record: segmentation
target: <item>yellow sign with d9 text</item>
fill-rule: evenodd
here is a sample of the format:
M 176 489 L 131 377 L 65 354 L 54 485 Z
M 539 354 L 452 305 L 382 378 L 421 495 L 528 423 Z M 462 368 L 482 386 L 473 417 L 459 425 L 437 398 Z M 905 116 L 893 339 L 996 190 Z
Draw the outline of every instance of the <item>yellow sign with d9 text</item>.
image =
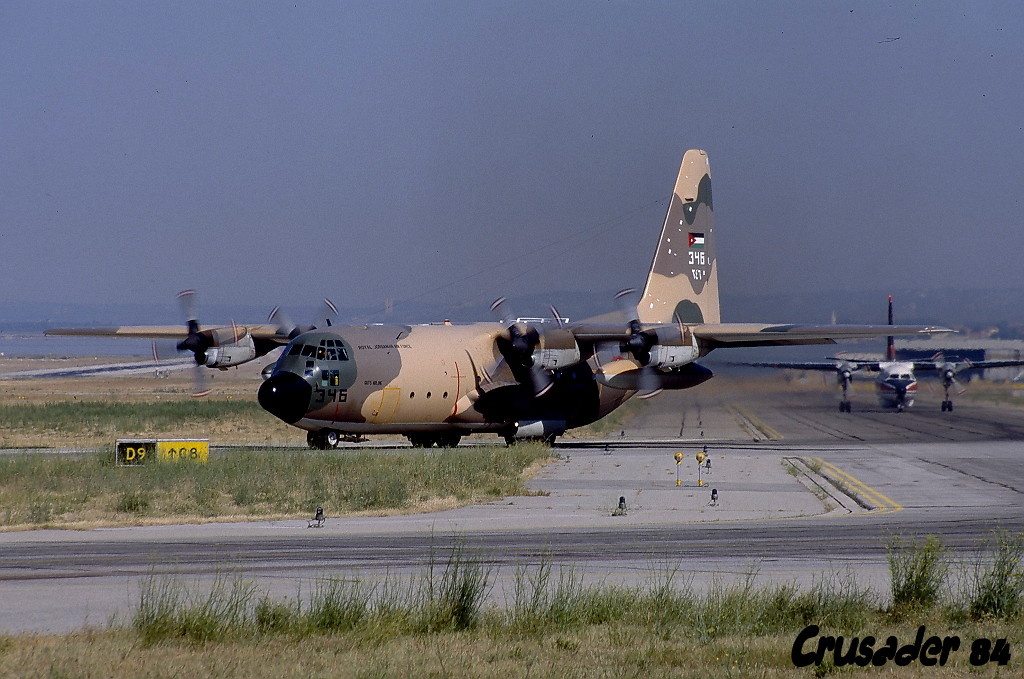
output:
M 157 445 L 157 459 L 162 462 L 176 462 L 183 461 L 196 462 L 204 464 L 208 462 L 209 440 L 185 440 L 181 441 L 167 440 L 158 440 Z

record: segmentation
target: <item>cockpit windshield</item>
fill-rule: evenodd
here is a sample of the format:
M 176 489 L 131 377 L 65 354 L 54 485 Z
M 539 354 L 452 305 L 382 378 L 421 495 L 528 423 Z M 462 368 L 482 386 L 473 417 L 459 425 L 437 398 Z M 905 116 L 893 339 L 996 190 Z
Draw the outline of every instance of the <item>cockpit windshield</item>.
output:
M 318 345 L 310 344 L 303 344 L 296 342 L 291 345 L 287 352 L 287 356 L 299 356 L 311 358 L 314 357 L 318 360 L 335 361 L 345 361 L 349 360 L 348 352 L 340 340 L 329 339 L 319 340 Z

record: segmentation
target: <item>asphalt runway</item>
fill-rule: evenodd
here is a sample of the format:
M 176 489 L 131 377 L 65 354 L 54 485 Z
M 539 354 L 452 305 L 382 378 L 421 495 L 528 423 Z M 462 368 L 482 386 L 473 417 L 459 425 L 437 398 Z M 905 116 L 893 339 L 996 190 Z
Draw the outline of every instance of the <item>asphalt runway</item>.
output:
M 836 393 L 828 388 L 749 388 L 725 379 L 718 386 L 664 394 L 642 405 L 621 434 L 602 441 L 563 440 L 562 459 L 546 469 L 530 485 L 548 493 L 426 515 L 343 519 L 329 516 L 324 528 L 310 529 L 304 521 L 66 531 L 0 533 L 0 632 L 61 632 L 129 617 L 144 579 L 167 574 L 201 585 L 220 577 L 247 577 L 273 596 L 308 598 L 318 577 L 353 576 L 369 579 L 416 577 L 431 561 L 443 563 L 453 545 L 492 568 L 497 600 L 508 593 L 516 568 L 546 562 L 574 570 L 588 581 L 649 582 L 669 574 L 698 588 L 733 578 L 809 583 L 828 573 L 850 573 L 862 584 L 886 592 L 886 546 L 893 537 L 939 536 L 957 558 L 970 563 L 995 529 L 1024 532 L 1024 409 L 960 400 L 954 413 L 939 412 L 940 393 L 922 396 L 912 410 L 901 414 L 876 408 L 869 392 L 855 393 L 853 414 L 838 413 Z M 695 454 L 707 446 L 714 469 L 697 484 Z M 626 500 L 626 515 L 613 516 L 620 496 Z M 719 490 L 719 504 L 710 505 L 709 488 Z M 686 461 L 677 467 L 671 455 L 683 451 Z M 784 459 L 797 464 L 790 473 Z

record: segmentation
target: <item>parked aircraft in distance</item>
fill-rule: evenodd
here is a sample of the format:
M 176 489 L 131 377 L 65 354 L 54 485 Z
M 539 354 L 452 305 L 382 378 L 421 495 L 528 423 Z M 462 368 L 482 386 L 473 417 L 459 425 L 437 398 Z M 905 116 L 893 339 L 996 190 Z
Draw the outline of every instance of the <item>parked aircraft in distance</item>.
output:
M 452 446 L 471 433 L 495 433 L 511 442 L 522 437 L 552 440 L 566 431 L 599 420 L 634 395 L 650 397 L 664 389 L 689 389 L 711 378 L 712 372 L 694 361 L 719 348 L 834 343 L 844 339 L 949 332 L 946 328 L 918 326 L 721 323 L 719 308 L 719 275 L 708 155 L 693 149 L 684 154 L 653 261 L 638 305 L 628 309 L 619 323 L 595 319 L 568 323 L 553 308 L 551 320 L 518 319 L 501 299 L 491 306 L 500 323 L 338 326 L 328 318 L 316 327 L 301 328 L 273 313 L 271 324 L 202 328 L 190 312 L 186 330 L 139 326 L 99 329 L 55 329 L 48 334 L 178 338 L 180 349 L 193 352 L 197 365 L 226 367 L 252 360 L 281 345 L 286 346 L 257 393 L 261 406 L 285 422 L 307 431 L 307 441 L 314 448 L 334 447 L 342 440 L 373 434 L 404 434 L 414 446 Z M 631 295 L 624 290 L 620 303 Z
M 894 337 L 890 335 L 887 339 L 886 359 L 861 358 L 841 355 L 829 358 L 826 362 L 753 362 L 741 364 L 746 366 L 815 371 L 834 371 L 842 388 L 842 399 L 839 406 L 840 412 L 853 412 L 848 396 L 848 392 L 854 373 L 861 370 L 871 373 L 877 373 L 875 380 L 878 402 L 882 407 L 894 408 L 899 412 L 913 405 L 918 387 L 915 371 L 936 371 L 942 379 L 945 395 L 941 405 L 942 412 L 953 412 L 953 403 L 950 397 L 950 389 L 956 386 L 960 394 L 965 390 L 956 380 L 956 375 L 967 370 L 1005 367 L 1024 366 L 1024 360 L 992 360 L 978 361 L 947 359 L 941 352 L 926 360 L 897 360 Z M 893 326 L 893 300 L 891 294 L 888 299 L 888 323 Z

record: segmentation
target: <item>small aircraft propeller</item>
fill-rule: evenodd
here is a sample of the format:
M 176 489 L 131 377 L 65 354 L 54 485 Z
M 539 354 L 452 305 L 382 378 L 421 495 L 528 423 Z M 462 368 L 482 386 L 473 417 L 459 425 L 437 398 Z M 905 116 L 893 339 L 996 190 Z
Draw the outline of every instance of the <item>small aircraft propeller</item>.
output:
M 951 361 L 945 361 L 938 364 L 937 366 L 943 381 L 943 385 L 948 397 L 948 392 L 950 387 L 954 387 L 958 395 L 962 394 L 967 391 L 966 387 L 956 380 L 956 375 L 962 371 L 971 368 L 973 364 L 968 358 L 961 362 Z

